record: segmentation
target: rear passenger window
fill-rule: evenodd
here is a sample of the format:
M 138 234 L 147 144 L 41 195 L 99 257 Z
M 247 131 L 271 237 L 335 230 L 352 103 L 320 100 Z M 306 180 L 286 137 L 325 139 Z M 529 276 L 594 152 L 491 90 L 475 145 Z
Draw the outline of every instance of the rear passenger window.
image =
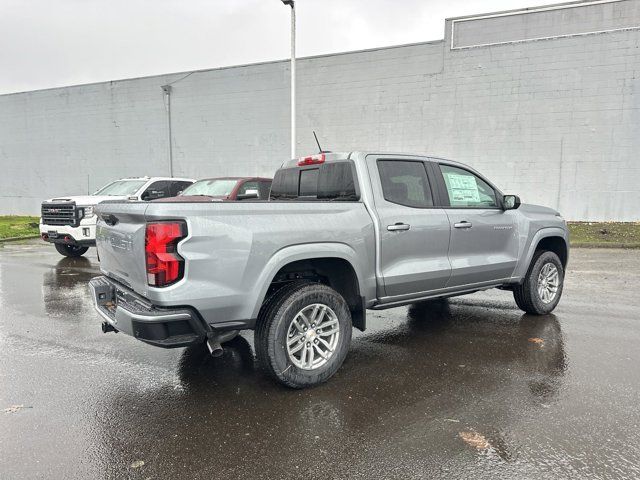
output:
M 355 181 L 351 162 L 335 162 L 337 163 L 326 164 L 320 169 L 321 173 L 318 179 L 318 199 L 358 200 L 358 195 L 356 191 Z
M 384 198 L 389 202 L 416 208 L 426 208 L 434 205 L 431 191 L 424 163 L 417 161 L 379 160 L 378 166 Z
M 174 181 L 176 182 L 172 182 L 171 191 L 171 196 L 175 196 L 182 192 L 185 188 L 192 184 L 194 182 L 178 181 Z
M 145 201 L 164 198 L 171 196 L 170 190 L 171 182 L 169 181 L 156 181 L 149 186 L 141 195 L 141 199 Z

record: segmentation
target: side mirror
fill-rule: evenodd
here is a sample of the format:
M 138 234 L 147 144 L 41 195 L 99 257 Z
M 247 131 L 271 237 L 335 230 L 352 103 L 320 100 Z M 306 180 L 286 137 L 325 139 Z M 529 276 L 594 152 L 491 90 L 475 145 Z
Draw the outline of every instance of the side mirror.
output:
M 519 197 L 516 195 L 504 195 L 503 198 L 503 209 L 505 210 L 509 210 L 516 209 L 521 205 L 521 201 Z
M 251 193 L 247 192 L 249 193 L 241 194 L 237 195 L 236 199 L 240 201 L 241 200 L 253 199 L 257 199 L 259 198 L 258 193 Z

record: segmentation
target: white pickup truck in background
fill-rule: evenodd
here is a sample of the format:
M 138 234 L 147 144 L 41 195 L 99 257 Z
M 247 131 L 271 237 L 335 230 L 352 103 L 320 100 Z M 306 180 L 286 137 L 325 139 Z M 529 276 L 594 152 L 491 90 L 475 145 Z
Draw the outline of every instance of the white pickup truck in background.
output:
M 50 199 L 42 203 L 40 224 L 39 228 L 41 237 L 46 242 L 53 243 L 58 252 L 64 256 L 75 257 L 83 255 L 90 247 L 95 246 L 96 218 L 94 207 L 103 200 L 139 200 L 146 201 L 175 196 L 188 186 L 195 182 L 191 179 L 163 177 L 140 177 L 120 179 L 108 184 L 91 195 L 79 196 L 63 196 Z

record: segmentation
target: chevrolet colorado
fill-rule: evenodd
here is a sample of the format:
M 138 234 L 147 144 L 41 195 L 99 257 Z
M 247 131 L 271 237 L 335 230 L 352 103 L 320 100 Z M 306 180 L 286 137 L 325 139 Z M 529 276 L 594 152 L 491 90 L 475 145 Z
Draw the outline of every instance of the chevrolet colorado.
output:
M 221 353 L 221 344 L 244 329 L 254 329 L 256 360 L 277 381 L 297 389 L 327 381 L 338 369 L 347 355 L 353 328 L 366 329 L 365 310 L 390 308 L 423 300 L 466 294 L 491 288 L 511 289 L 518 307 L 531 314 L 548 314 L 560 300 L 569 250 L 566 222 L 554 209 L 522 204 L 516 195 L 506 195 L 471 167 L 449 160 L 414 155 L 355 152 L 343 154 L 325 153 L 285 162 L 275 175 L 268 201 L 251 200 L 229 203 L 102 202 L 99 206 L 96 238 L 102 275 L 90 281 L 96 309 L 103 318 L 103 331 L 120 331 L 152 345 L 172 348 L 207 342 L 211 353 Z

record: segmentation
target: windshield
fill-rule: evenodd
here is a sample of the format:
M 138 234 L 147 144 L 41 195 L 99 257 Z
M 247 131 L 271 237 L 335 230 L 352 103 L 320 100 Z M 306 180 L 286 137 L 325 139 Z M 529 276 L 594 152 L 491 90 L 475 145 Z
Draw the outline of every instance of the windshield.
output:
M 127 196 L 135 194 L 148 180 L 118 180 L 107 185 L 93 194 L 93 195 L 116 196 Z
M 182 196 L 193 195 L 203 195 L 215 197 L 222 196 L 227 196 L 231 194 L 238 181 L 237 179 L 212 179 L 208 180 L 204 180 L 198 181 L 183 190 L 181 194 Z

